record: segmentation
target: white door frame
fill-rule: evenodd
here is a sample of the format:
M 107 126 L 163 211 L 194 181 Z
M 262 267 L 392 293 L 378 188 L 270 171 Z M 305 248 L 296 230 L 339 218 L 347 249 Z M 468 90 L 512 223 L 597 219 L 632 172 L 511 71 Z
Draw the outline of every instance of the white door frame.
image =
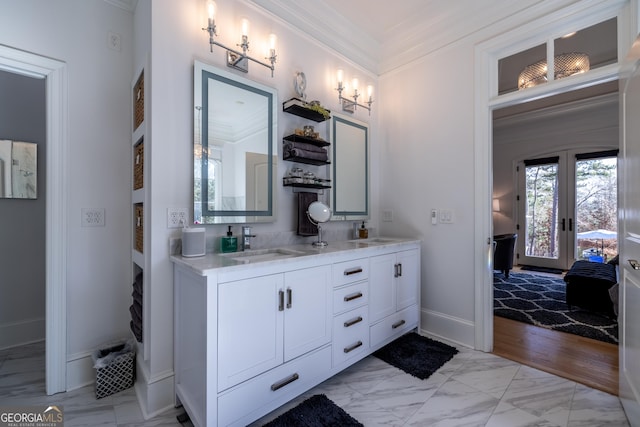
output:
M 492 217 L 493 163 L 493 137 L 492 114 L 494 110 L 618 79 L 619 66 L 614 64 L 599 68 L 579 76 L 554 81 L 522 91 L 497 96 L 498 60 L 547 41 L 554 35 L 560 36 L 615 16 L 618 16 L 618 57 L 623 58 L 636 33 L 637 23 L 634 14 L 637 0 L 632 0 L 630 5 L 624 1 L 610 1 L 606 2 L 590 1 L 573 5 L 549 14 L 477 45 L 475 49 L 474 138 L 474 219 L 474 250 L 477 254 L 474 260 L 475 294 L 474 314 L 475 334 L 475 349 L 487 352 L 493 351 L 493 298 L 492 249 L 493 223 Z M 621 15 L 625 7 L 627 16 Z
M 66 152 L 68 131 L 67 90 L 67 72 L 65 63 L 5 46 L 0 45 L 0 69 L 6 71 L 31 77 L 46 79 L 46 169 L 46 286 L 46 391 L 48 395 L 66 391 L 66 266 L 67 252 L 66 243 L 67 227 L 66 204 Z

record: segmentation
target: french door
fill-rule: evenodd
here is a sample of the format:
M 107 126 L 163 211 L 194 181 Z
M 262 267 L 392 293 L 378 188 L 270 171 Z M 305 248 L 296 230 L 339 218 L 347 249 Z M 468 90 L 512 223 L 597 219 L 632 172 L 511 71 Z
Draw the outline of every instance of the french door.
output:
M 525 160 L 518 165 L 518 221 L 517 225 L 518 239 L 516 258 L 518 264 L 567 270 L 577 258 L 603 262 L 617 253 L 617 150 L 593 152 L 566 150 L 544 157 Z

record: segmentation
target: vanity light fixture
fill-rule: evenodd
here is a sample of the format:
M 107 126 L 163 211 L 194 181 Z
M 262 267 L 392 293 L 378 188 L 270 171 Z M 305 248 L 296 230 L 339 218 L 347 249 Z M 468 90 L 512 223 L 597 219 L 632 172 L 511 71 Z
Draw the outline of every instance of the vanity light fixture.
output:
M 249 60 L 253 61 L 271 70 L 271 77 L 273 77 L 277 57 L 275 52 L 276 34 L 270 34 L 269 39 L 269 56 L 264 58 L 270 63 L 263 62 L 248 55 L 249 47 L 248 35 L 249 23 L 248 19 L 243 19 L 241 24 L 242 28 L 242 34 L 241 43 L 236 45 L 243 49 L 240 51 L 236 50 L 216 41 L 214 37 L 218 35 L 215 22 L 216 4 L 211 0 L 207 0 L 208 27 L 201 29 L 208 32 L 209 36 L 210 51 L 213 52 L 213 45 L 221 47 L 227 51 L 227 66 L 238 70 L 247 73 Z
M 369 116 L 371 113 L 371 105 L 373 102 L 372 96 L 373 90 L 372 84 L 367 86 L 367 100 L 365 105 L 358 103 L 358 98 L 361 94 L 358 92 L 359 82 L 357 78 L 353 78 L 352 83 L 353 91 L 352 100 L 342 96 L 342 92 L 347 90 L 347 85 L 344 81 L 344 74 L 342 68 L 337 71 L 337 82 L 338 86 L 336 89 L 339 95 L 338 99 L 342 104 L 342 110 L 353 114 L 359 106 L 369 111 Z

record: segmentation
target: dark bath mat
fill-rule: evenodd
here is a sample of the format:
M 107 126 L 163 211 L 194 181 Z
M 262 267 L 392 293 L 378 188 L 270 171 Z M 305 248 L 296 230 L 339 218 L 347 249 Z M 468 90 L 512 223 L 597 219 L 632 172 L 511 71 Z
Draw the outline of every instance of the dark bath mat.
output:
M 323 394 L 319 394 L 311 397 L 292 409 L 266 424 L 262 427 L 365 427 L 348 414 Z
M 420 335 L 416 333 L 408 333 L 388 344 L 379 350 L 373 353 L 373 355 L 386 362 L 400 369 L 409 374 L 421 379 L 425 379 L 432 375 L 435 371 L 444 365 L 447 361 L 451 360 L 458 350 L 448 345 Z

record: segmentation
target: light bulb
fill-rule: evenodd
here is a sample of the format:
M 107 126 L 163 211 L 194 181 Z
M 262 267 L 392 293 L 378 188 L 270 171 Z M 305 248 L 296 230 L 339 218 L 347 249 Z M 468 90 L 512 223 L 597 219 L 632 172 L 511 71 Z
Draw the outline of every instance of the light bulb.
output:
M 337 80 L 340 85 L 343 81 L 343 71 L 342 69 L 338 69 L 337 72 Z
M 373 87 L 372 85 L 368 85 L 367 88 L 367 95 L 369 99 L 371 99 L 373 91 Z
M 248 36 L 249 24 L 249 20 L 245 18 L 241 20 L 242 34 L 244 36 Z
M 359 80 L 357 78 L 353 78 L 352 83 L 353 88 L 354 92 L 357 92 L 359 83 Z
M 269 47 L 271 50 L 275 50 L 277 40 L 277 36 L 273 33 L 272 32 L 269 36 Z
M 209 20 L 213 20 L 215 17 L 216 7 L 216 3 L 212 0 L 208 0 L 207 3 L 207 11 Z

